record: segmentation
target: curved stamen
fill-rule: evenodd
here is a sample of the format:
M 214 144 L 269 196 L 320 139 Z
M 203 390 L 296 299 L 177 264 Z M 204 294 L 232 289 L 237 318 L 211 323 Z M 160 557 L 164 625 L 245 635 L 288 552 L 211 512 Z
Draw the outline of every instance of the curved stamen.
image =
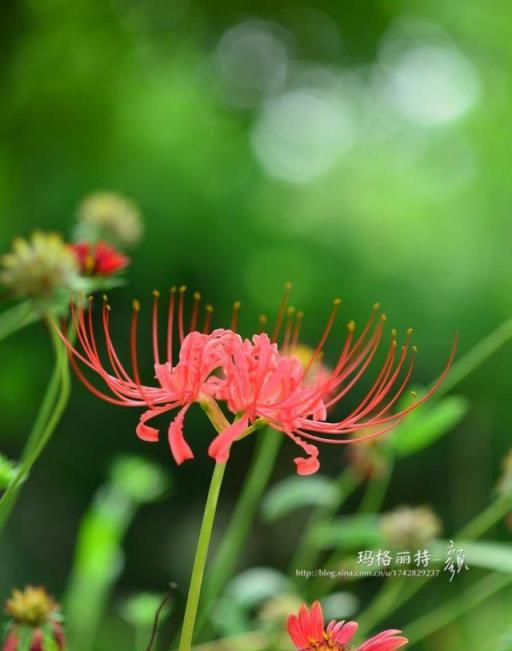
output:
M 155 364 L 160 364 L 159 348 L 158 333 L 158 320 L 159 302 L 160 292 L 157 290 L 153 290 L 152 322 L 152 335 L 153 355 Z
M 456 333 L 449 358 L 442 372 L 436 381 L 424 395 L 408 407 L 393 415 L 383 418 L 379 418 L 378 420 L 372 419 L 372 424 L 377 425 L 384 424 L 403 417 L 418 407 L 429 399 L 442 383 L 446 377 L 453 362 L 456 352 L 458 344 L 458 333 Z M 337 430 L 343 421 L 329 424 L 321 421 L 316 421 L 303 419 L 304 425 L 310 429 L 318 429 L 332 434 L 339 433 L 344 433 Z M 367 423 L 354 428 L 359 429 L 367 425 Z
M 169 305 L 168 312 L 167 335 L 167 360 L 171 365 L 172 368 L 173 362 L 173 341 L 174 319 L 175 303 L 176 287 L 174 286 L 170 288 Z
M 275 325 L 274 328 L 271 339 L 272 342 L 276 342 L 278 338 L 282 322 L 285 312 L 288 300 L 288 296 L 292 286 L 292 282 L 287 282 L 284 287 L 284 291 Z
M 134 385 L 132 378 L 129 375 L 120 361 L 112 341 L 110 333 L 110 315 L 111 309 L 109 304 L 104 301 L 102 308 L 102 321 L 107 352 L 111 366 L 119 380 L 124 380 Z
M 204 335 L 209 333 L 211 328 L 212 318 L 214 310 L 213 306 L 209 304 L 208 303 L 205 307 L 205 318 L 203 327 L 203 331 Z
M 179 334 L 180 344 L 182 344 L 185 336 L 184 331 L 184 298 L 187 287 L 183 284 L 179 289 L 179 295 L 178 318 L 178 328 Z
M 130 331 L 130 347 L 132 370 L 137 388 L 143 400 L 153 409 L 154 405 L 145 392 L 141 383 L 138 364 L 137 345 L 137 338 L 138 316 L 140 309 L 140 304 L 138 300 L 134 300 L 132 304 L 132 317 Z
M 241 303 L 240 301 L 236 301 L 233 305 L 233 309 L 231 322 L 230 329 L 235 332 L 237 331 L 239 316 L 240 309 L 241 307 Z
M 282 348 L 285 353 L 290 353 L 290 342 L 293 328 L 294 324 L 294 319 L 296 308 L 291 305 L 287 310 L 287 321 L 284 334 Z
M 200 292 L 195 291 L 193 295 L 193 305 L 190 323 L 189 332 L 195 331 L 196 330 L 199 313 L 200 306 L 201 300 L 201 296 Z
M 267 323 L 268 323 L 268 317 L 264 314 L 260 314 L 258 318 L 258 331 L 257 329 L 258 334 L 265 332 Z
M 336 298 L 333 302 L 333 306 L 329 317 L 323 333 L 306 367 L 304 372 L 304 376 L 306 376 L 311 368 L 314 362 L 323 348 L 326 342 L 333 325 L 335 321 L 338 310 L 342 302 L 340 298 Z

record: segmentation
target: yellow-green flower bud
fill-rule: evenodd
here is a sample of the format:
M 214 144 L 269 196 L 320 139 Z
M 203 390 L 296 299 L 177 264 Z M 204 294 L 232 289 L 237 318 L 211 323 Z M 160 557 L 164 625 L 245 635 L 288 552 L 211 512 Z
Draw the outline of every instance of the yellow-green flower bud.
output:
M 426 545 L 436 538 L 441 533 L 442 527 L 441 520 L 433 511 L 430 507 L 426 506 L 415 507 L 401 506 L 392 511 L 382 515 L 380 519 L 380 529 L 385 541 L 395 548 L 403 548 L 407 550 L 413 550 L 419 547 Z
M 116 193 L 104 191 L 91 194 L 85 197 L 79 207 L 78 214 L 79 222 L 77 238 L 91 241 L 106 240 L 122 247 L 136 244 L 142 236 L 143 228 L 139 210 L 134 202 Z
M 54 297 L 59 290 L 66 289 L 70 290 L 76 287 L 76 281 L 79 272 L 77 258 L 58 233 L 50 233 L 34 232 L 29 239 L 17 238 L 13 241 L 12 250 L 1 258 L 0 282 L 17 297 L 48 299 Z

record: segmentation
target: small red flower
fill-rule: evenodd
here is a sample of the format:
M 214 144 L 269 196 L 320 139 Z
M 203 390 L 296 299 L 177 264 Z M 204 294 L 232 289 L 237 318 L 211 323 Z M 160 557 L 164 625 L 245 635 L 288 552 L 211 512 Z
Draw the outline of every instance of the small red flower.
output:
M 358 628 L 358 624 L 352 621 L 346 622 L 333 620 L 325 627 L 323 612 L 320 603 L 316 600 L 309 611 L 306 605 L 302 605 L 297 615 L 291 614 L 288 619 L 288 632 L 296 648 L 302 651 L 347 651 L 351 649 L 355 651 L 394 651 L 408 643 L 407 639 L 398 635 L 401 631 L 393 629 L 387 630 L 373 637 L 354 649 L 349 645 Z
M 114 274 L 127 266 L 130 261 L 128 257 L 118 251 L 112 246 L 102 241 L 92 244 L 86 241 L 71 245 L 71 247 L 79 263 L 82 273 L 92 276 L 109 276 Z
M 316 472 L 319 467 L 317 442 L 343 444 L 373 439 L 392 429 L 409 413 L 429 398 L 445 378 L 455 353 L 456 341 L 444 370 L 428 392 L 398 412 L 392 411 L 411 378 L 417 349 L 411 345 L 412 330 L 408 330 L 405 344 L 399 347 L 393 330 L 385 358 L 363 400 L 340 420 L 327 421 L 328 410 L 344 398 L 359 382 L 374 359 L 383 337 L 386 316 L 378 316 L 378 305 L 374 306 L 370 319 L 357 336 L 354 322 L 349 323 L 337 362 L 331 369 L 315 370 L 335 320 L 340 301 L 336 301 L 321 339 L 305 365 L 293 354 L 298 345 L 301 315 L 290 312 L 280 345 L 278 341 L 286 309 L 287 291 L 283 300 L 271 335 L 261 332 L 245 340 L 236 332 L 239 304 L 235 304 L 231 328 L 210 331 L 212 308 L 207 306 L 204 327 L 198 330 L 200 295 L 196 293 L 188 327 L 185 323 L 184 308 L 185 287 L 180 289 L 178 302 L 175 287 L 170 294 L 165 353 L 161 354 L 158 327 L 159 293 L 155 292 L 152 316 L 153 359 L 156 385 L 142 385 L 139 372 L 137 349 L 137 331 L 139 304 L 135 300 L 130 332 L 131 372 L 124 367 L 114 347 L 109 330 L 110 308 L 105 301 L 101 313 L 108 364 L 102 361 L 93 323 L 91 304 L 88 311 L 80 304 L 71 306 L 72 321 L 77 332 L 79 349 L 73 347 L 62 334 L 71 353 L 71 362 L 81 380 L 98 397 L 117 405 L 145 408 L 136 431 L 144 441 L 158 441 L 159 431 L 147 424 L 149 420 L 171 410 L 180 409 L 168 429 L 170 449 L 178 465 L 194 456 L 183 434 L 184 418 L 192 403 L 199 402 L 210 413 L 220 413 L 219 401 L 235 416 L 233 422 L 220 431 L 209 447 L 209 455 L 222 464 L 227 460 L 232 443 L 262 425 L 268 424 L 286 435 L 300 446 L 307 456 L 295 458 L 298 474 L 307 475 Z M 101 377 L 112 395 L 105 394 L 94 387 L 78 368 L 77 359 Z M 173 357 L 176 320 L 180 350 L 177 362 Z

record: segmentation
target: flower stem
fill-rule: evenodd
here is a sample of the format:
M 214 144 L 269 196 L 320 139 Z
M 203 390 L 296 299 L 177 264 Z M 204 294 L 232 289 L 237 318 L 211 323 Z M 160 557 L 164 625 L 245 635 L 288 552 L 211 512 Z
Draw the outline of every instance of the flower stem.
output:
M 312 512 L 310 516 L 289 567 L 289 572 L 292 577 L 296 576 L 295 569 L 306 569 L 313 568 L 317 558 L 314 535 L 318 527 L 335 515 L 338 510 L 357 487 L 362 479 L 349 467 L 348 467 L 341 472 L 336 480 L 336 498 L 328 505 L 317 506 Z
M 389 464 L 383 476 L 373 477 L 369 480 L 360 505 L 358 511 L 360 513 L 378 513 L 380 510 L 385 500 L 393 472 L 393 460 L 389 457 Z
M 232 574 L 241 550 L 248 534 L 262 495 L 267 485 L 284 437 L 268 427 L 260 436 L 246 479 L 225 533 L 211 565 L 205 585 L 203 600 L 198 623 L 198 631 L 203 628 L 212 605 L 227 580 Z
M 461 540 L 473 540 L 479 537 L 485 533 L 500 520 L 506 516 L 512 510 L 512 498 L 509 494 L 498 498 L 472 520 L 458 532 L 456 537 Z
M 448 624 L 468 611 L 474 608 L 500 590 L 512 583 L 512 574 L 492 573 L 473 585 L 459 596 L 443 604 L 426 615 L 418 619 L 405 628 L 404 634 L 412 645 Z
M 55 367 L 49 384 L 30 434 L 25 446 L 23 454 L 15 476 L 0 499 L 0 532 L 5 524 L 15 504 L 23 483 L 27 478 L 33 466 L 41 454 L 58 424 L 68 402 L 70 391 L 70 381 L 68 363 L 66 351 L 53 327 L 50 324 L 50 331 L 55 353 Z
M 512 338 L 512 319 L 509 319 L 480 341 L 471 349 L 458 361 L 453 365 L 446 379 L 436 393 L 436 397 L 438 398 L 447 393 L 464 379 L 489 357 Z
M 214 470 L 211 481 L 202 521 L 193 567 L 190 585 L 187 600 L 183 624 L 179 645 L 179 651 L 191 651 L 195 624 L 203 578 L 217 505 L 226 465 L 217 463 Z

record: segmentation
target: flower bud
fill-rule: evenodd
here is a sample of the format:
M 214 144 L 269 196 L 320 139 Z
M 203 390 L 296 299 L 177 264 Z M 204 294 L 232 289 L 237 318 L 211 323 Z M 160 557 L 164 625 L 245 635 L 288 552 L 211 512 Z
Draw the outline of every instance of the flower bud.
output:
M 6 612 L 12 619 L 7 631 L 7 635 L 2 646 L 2 651 L 18 651 L 23 643 L 23 648 L 29 651 L 46 651 L 50 649 L 65 649 L 65 640 L 60 620 L 59 608 L 56 602 L 48 594 L 44 588 L 28 586 L 22 591 L 14 589 L 11 597 L 6 604 Z
M 396 548 L 403 548 L 410 550 L 426 545 L 438 536 L 441 532 L 442 527 L 440 519 L 429 506 L 414 507 L 404 506 L 400 506 L 393 511 L 382 515 L 380 519 L 380 529 L 383 536 L 388 543 Z
M 87 196 L 79 206 L 78 215 L 79 221 L 77 239 L 83 239 L 91 241 L 105 240 L 121 246 L 130 246 L 136 244 L 141 237 L 143 229 L 139 211 L 135 203 L 124 197 L 112 192 L 97 192 Z
M 73 253 L 59 235 L 55 233 L 44 233 L 35 231 L 29 239 L 18 238 L 13 241 L 12 250 L 1 258 L 0 282 L 16 296 L 26 298 L 51 299 L 61 290 L 70 290 L 75 287 L 79 269 L 77 261 Z
M 375 478 L 377 479 L 386 477 L 390 469 L 390 460 L 388 447 L 386 444 L 387 440 L 384 436 L 379 438 L 369 439 L 365 441 L 360 441 L 357 445 L 349 446 L 346 452 L 346 457 L 351 469 L 360 477 L 364 480 Z M 374 431 L 371 427 L 366 429 L 359 436 L 370 434 Z

